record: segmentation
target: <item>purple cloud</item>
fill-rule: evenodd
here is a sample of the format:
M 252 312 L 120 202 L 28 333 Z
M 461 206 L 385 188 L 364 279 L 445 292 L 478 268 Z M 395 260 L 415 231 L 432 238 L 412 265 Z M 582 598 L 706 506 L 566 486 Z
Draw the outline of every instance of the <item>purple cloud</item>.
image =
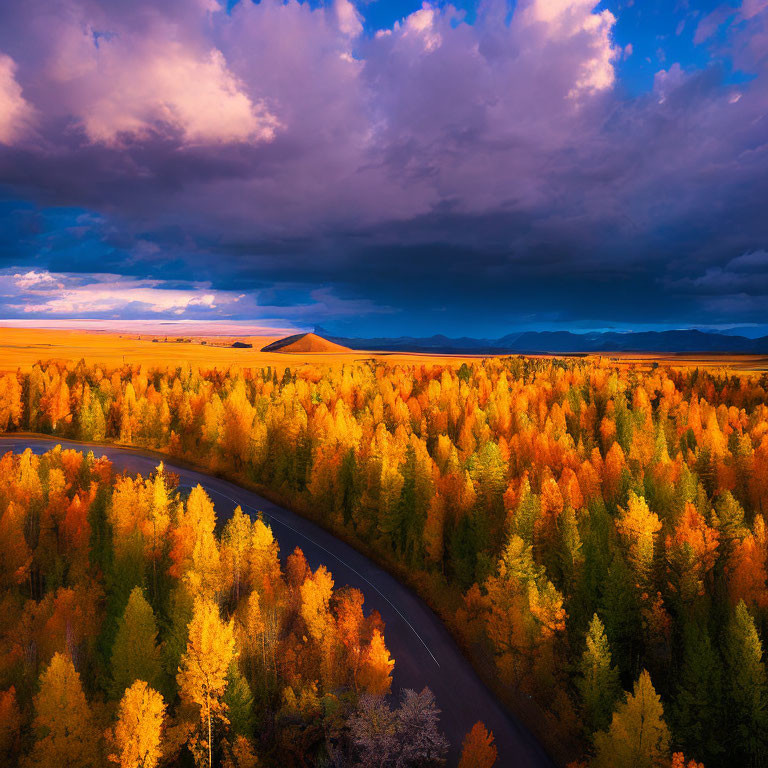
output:
M 128 274 L 156 274 L 161 263 L 183 263 L 216 291 L 240 280 L 254 290 L 268 282 L 320 287 L 337 302 L 368 301 L 368 309 L 390 307 L 394 299 L 367 290 L 386 281 L 392 249 L 451 246 L 448 258 L 423 259 L 424 278 L 414 290 L 422 290 L 436 262 L 460 286 L 471 270 L 506 287 L 540 274 L 541 265 L 590 280 L 621 265 L 624 275 L 654 273 L 668 291 L 767 244 L 768 226 L 755 209 L 766 199 L 768 107 L 766 2 L 757 0 L 701 20 L 696 35 L 751 76 L 735 85 L 716 69 L 692 70 L 672 61 L 656 75 L 654 91 L 629 98 L 617 77 L 619 62 L 632 48 L 615 43 L 615 16 L 591 0 L 520 0 L 512 14 L 501 0 L 482 2 L 471 25 L 455 7 L 428 4 L 375 35 L 363 31 L 364 7 L 340 0 L 318 8 L 292 0 L 241 1 L 228 14 L 214 0 L 121 3 L 92 0 L 28 0 L 0 7 L 0 181 L 9 193 L 44 206 L 79 206 L 101 214 L 106 241 L 120 233 Z M 713 44 L 714 31 L 733 16 L 724 37 Z

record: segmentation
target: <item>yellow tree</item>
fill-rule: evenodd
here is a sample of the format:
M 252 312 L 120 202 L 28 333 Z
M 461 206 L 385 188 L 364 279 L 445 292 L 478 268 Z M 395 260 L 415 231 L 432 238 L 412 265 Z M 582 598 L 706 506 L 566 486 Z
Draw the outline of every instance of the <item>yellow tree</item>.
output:
M 0 432 L 4 432 L 10 428 L 16 427 L 20 424 L 23 411 L 21 395 L 22 395 L 22 390 L 16 373 L 8 373 L 0 379 Z
M 395 663 L 386 647 L 383 636 L 378 629 L 374 629 L 370 645 L 364 653 L 359 677 L 361 686 L 366 692 L 376 695 L 383 695 L 389 693 L 392 681 L 391 673 Z
M 423 536 L 424 540 L 424 547 L 429 563 L 435 565 L 441 565 L 443 560 L 444 548 L 445 503 L 443 498 L 436 492 L 430 501 L 424 526 Z
M 622 511 L 621 517 L 617 522 L 617 529 L 628 546 L 630 560 L 635 570 L 640 585 L 646 585 L 653 563 L 655 538 L 662 525 L 657 515 L 650 511 L 644 498 L 631 492 L 627 509 Z
M 240 620 L 237 626 L 237 635 L 238 645 L 241 650 L 241 659 L 251 686 L 255 691 L 259 672 L 261 672 L 261 681 L 266 691 L 266 677 L 268 666 L 268 626 L 262 611 L 259 593 L 254 591 L 249 596 L 240 610 Z M 274 644 L 270 644 L 270 650 L 274 650 Z
M 35 698 L 35 717 L 32 725 L 37 738 L 30 756 L 30 765 L 41 768 L 84 768 L 95 765 L 98 756 L 97 733 L 93 725 L 92 715 L 84 694 L 79 676 L 69 656 L 56 653 L 40 677 L 40 691 Z
M 305 622 L 310 635 L 316 642 L 321 642 L 329 631 L 332 620 L 329 610 L 329 603 L 332 595 L 334 582 L 331 575 L 324 566 L 320 566 L 315 573 L 308 577 L 300 588 L 301 598 L 301 615 Z
M 260 512 L 252 522 L 251 537 L 248 554 L 248 563 L 249 579 L 252 586 L 260 592 L 264 609 L 275 609 L 282 589 L 281 567 L 279 557 L 279 546 L 269 525 L 264 522 Z
M 189 634 L 186 651 L 182 658 L 177 679 L 182 700 L 199 707 L 201 725 L 207 734 L 200 745 L 207 754 L 209 768 L 212 764 L 212 722 L 214 718 L 227 722 L 224 694 L 227 686 L 227 672 L 236 655 L 233 621 L 223 623 L 216 603 L 208 598 L 198 598 L 195 602 L 192 620 L 189 625 Z
M 250 458 L 251 450 L 250 438 L 252 426 L 256 412 L 248 400 L 244 381 L 238 377 L 224 404 L 223 423 L 223 437 L 222 442 L 225 455 L 240 463 L 244 463 Z
M 506 684 L 532 689 L 538 684 L 551 679 L 555 669 L 554 648 L 556 638 L 565 628 L 566 613 L 564 609 L 562 596 L 546 576 L 545 569 L 534 561 L 530 545 L 517 535 L 512 533 L 499 559 L 496 573 L 485 581 L 487 597 L 486 632 L 495 652 L 498 669 L 502 680 Z
M 108 758 L 123 768 L 155 768 L 161 758 L 161 742 L 165 707 L 162 696 L 144 681 L 136 680 L 125 692 L 121 700 L 117 722 L 112 733 L 115 751 Z
M 301 602 L 300 613 L 307 627 L 308 633 L 320 649 L 321 661 L 321 676 L 325 682 L 331 682 L 334 671 L 331 661 L 332 650 L 335 642 L 335 628 L 329 605 L 333 592 L 333 580 L 330 574 L 324 566 L 320 566 L 317 571 L 306 579 L 300 588 Z
M 193 595 L 211 599 L 220 587 L 220 555 L 215 533 L 216 516 L 213 504 L 201 485 L 197 485 L 190 493 L 179 524 L 174 531 L 174 544 L 171 551 L 171 558 L 175 564 L 171 567 L 171 575 L 183 578 Z
M 148 488 L 140 476 L 134 478 L 126 476 L 118 479 L 114 485 L 109 513 L 109 520 L 112 527 L 114 548 L 116 557 L 119 561 L 135 561 L 142 565 L 146 544 L 146 533 L 152 529 L 149 523 L 151 500 L 147 492 Z
M 593 764 L 594 768 L 659 768 L 668 763 L 670 734 L 663 718 L 663 709 L 660 698 L 653 687 L 649 673 L 644 670 L 635 684 L 632 694 L 627 694 L 625 702 L 620 705 L 614 713 L 609 729 L 598 733 L 595 738 L 596 757 Z
M 338 652 L 335 663 L 350 673 L 355 689 L 358 690 L 358 675 L 363 653 L 361 635 L 365 621 L 363 611 L 364 596 L 358 589 L 349 588 L 336 595 L 336 633 L 338 641 Z
M 161 462 L 157 469 L 153 480 L 146 482 L 151 500 L 149 516 L 145 524 L 146 529 L 144 533 L 153 567 L 153 595 L 157 595 L 157 563 L 163 553 L 163 545 L 167 537 L 167 532 L 170 525 L 170 503 L 164 470 L 164 464 Z
M 10 501 L 4 511 L 0 512 L 0 583 L 5 591 L 12 586 L 23 583 L 27 578 L 32 560 L 32 553 L 25 539 L 24 530 L 27 519 L 29 513 L 25 506 L 14 501 Z
M 225 526 L 221 539 L 222 584 L 231 589 L 235 603 L 239 602 L 241 591 L 247 590 L 248 584 L 244 582 L 247 577 L 248 565 L 248 558 L 252 534 L 252 525 L 250 517 L 242 512 L 241 506 L 237 506 L 232 517 Z

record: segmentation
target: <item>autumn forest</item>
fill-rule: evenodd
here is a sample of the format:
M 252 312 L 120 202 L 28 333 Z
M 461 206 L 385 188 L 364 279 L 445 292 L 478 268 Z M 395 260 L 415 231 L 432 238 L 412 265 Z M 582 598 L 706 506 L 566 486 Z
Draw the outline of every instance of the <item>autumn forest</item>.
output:
M 230 370 L 48 363 L 0 377 L 0 432 L 24 431 L 139 447 L 225 475 L 309 517 L 379 562 L 427 599 L 504 706 L 531 728 L 558 764 L 582 768 L 716 768 L 768 765 L 768 681 L 763 641 L 768 631 L 768 375 L 722 369 L 609 361 L 602 358 L 536 359 L 513 357 L 463 363 L 392 365 L 379 360 Z M 383 622 L 358 590 L 336 584 L 329 566 L 311 570 L 301 550 L 281 553 L 266 520 L 239 510 L 222 522 L 204 488 L 184 488 L 162 462 L 149 477 L 120 474 L 93 448 L 5 454 L 0 463 L 0 747 L 7 760 L 30 766 L 361 766 L 443 766 L 449 748 L 430 689 L 390 694 L 393 667 Z M 508 766 L 481 722 L 463 740 L 462 768 Z

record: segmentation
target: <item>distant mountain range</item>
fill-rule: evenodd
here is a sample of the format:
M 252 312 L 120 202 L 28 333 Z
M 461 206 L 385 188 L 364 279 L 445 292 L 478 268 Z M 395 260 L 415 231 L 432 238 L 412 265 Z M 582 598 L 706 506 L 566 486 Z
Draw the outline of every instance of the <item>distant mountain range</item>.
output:
M 352 349 L 413 352 L 468 354 L 533 354 L 537 353 L 568 354 L 624 352 L 651 353 L 717 353 L 768 354 L 768 336 L 752 339 L 742 336 L 696 330 L 676 330 L 653 332 L 593 332 L 581 334 L 564 331 L 521 332 L 509 334 L 496 339 L 487 339 L 466 337 L 452 338 L 442 335 L 428 337 L 366 338 L 353 338 L 337 337 L 321 327 L 315 327 L 315 333 L 331 341 Z

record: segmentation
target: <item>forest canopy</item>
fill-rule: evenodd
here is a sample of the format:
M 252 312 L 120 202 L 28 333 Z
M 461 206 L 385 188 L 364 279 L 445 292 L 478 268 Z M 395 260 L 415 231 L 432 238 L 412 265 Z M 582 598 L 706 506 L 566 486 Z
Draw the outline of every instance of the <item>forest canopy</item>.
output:
M 216 370 L 130 366 L 109 370 L 80 363 L 52 363 L 0 378 L 0 427 L 147 447 L 194 462 L 260 488 L 367 549 L 409 579 L 432 602 L 481 669 L 491 662 L 497 693 L 538 733 L 561 763 L 575 760 L 598 766 L 764 765 L 768 755 L 768 686 L 762 640 L 768 628 L 766 508 L 768 504 L 768 376 L 653 364 L 612 363 L 602 359 L 506 359 L 486 359 L 469 365 L 394 365 L 366 361 L 342 366 Z M 129 529 L 110 557 L 141 558 L 150 603 L 168 606 L 160 624 L 185 610 L 185 625 L 210 603 L 180 601 L 170 579 L 209 599 L 216 590 L 212 564 L 189 569 L 192 535 L 185 526 L 168 553 L 169 570 L 153 568 L 161 554 L 148 517 L 139 549 Z M 40 600 L 72 573 L 88 573 L 88 557 L 74 548 L 63 566 L 45 548 L 46 570 L 26 564 L 31 555 L 15 547 L 4 578 L 28 580 L 32 598 Z M 224 628 L 255 588 L 228 571 L 227 596 L 216 596 Z M 310 642 L 318 644 L 336 603 L 329 599 L 329 612 L 298 611 Z M 2 536 L 28 525 L 29 503 L 5 504 Z M 156 479 L 115 481 L 130 508 Z M 321 699 L 328 660 L 319 647 L 301 680 L 319 680 Z M 272 697 L 285 680 L 262 658 L 261 668 Z M 466 737 L 471 749 L 491 754 L 481 728 Z M 373 648 L 377 621 L 367 618 L 365 640 Z M 314 574 L 307 583 L 322 594 L 325 576 Z M 311 694 L 291 685 L 296 705 Z M 168 512 L 159 525 L 181 525 Z M 134 584 L 121 586 L 123 604 Z
M 370 735 L 384 715 L 397 736 L 386 749 L 377 744 L 382 766 L 440 765 L 448 746 L 436 726 L 439 712 L 430 691 L 402 691 L 402 704 L 392 709 L 383 697 L 390 692 L 394 663 L 385 644 L 383 624 L 377 612 L 364 612 L 364 597 L 357 589 L 335 586 L 332 574 L 322 565 L 312 572 L 299 548 L 282 561 L 272 531 L 259 515 L 252 519 L 239 509 L 218 527 L 214 506 L 201 485 L 184 494 L 162 463 L 150 477 L 116 475 L 109 460 L 59 447 L 43 455 L 6 453 L 0 460 L 0 584 L 3 596 L 0 635 L 0 755 L 9 763 L 41 768 L 104 766 L 213 765 L 240 768 L 256 766 L 367 765 Z M 402 759 L 402 745 L 411 743 L 415 733 L 432 730 L 431 763 Z

